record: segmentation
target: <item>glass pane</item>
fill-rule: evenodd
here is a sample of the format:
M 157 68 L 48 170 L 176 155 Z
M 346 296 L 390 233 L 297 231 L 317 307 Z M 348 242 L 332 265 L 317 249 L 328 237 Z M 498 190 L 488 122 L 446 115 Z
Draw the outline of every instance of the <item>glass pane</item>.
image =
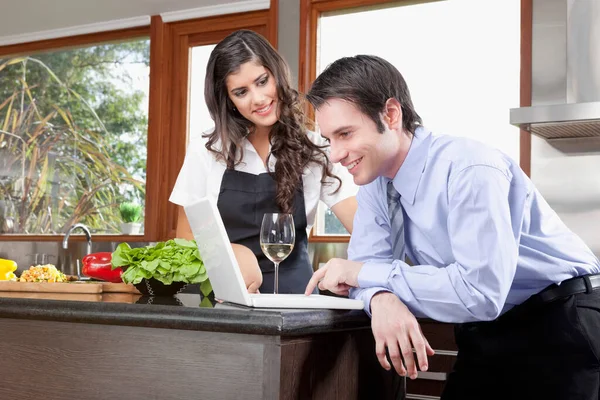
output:
M 372 54 L 386 59 L 397 67 L 407 82 L 415 107 L 426 127 L 438 133 L 470 137 L 496 147 L 516 159 L 519 155 L 519 129 L 509 124 L 509 108 L 519 107 L 520 67 L 520 0 L 453 0 L 341 14 L 326 13 L 319 21 L 317 74 L 321 72 L 327 65 L 339 58 L 359 54 Z M 369 30 L 356 30 L 357 25 L 369 26 Z
M 81 48 L 41 53 L 30 56 L 0 58 L 0 234 L 55 234 L 63 232 L 75 222 L 85 223 L 94 233 L 119 234 L 121 230 L 120 204 L 127 201 L 137 203 L 143 211 L 145 200 L 149 74 L 149 39 L 138 39 L 121 43 L 104 44 Z
M 327 235 L 349 235 L 349 233 L 330 209 L 326 207 L 324 203 L 320 203 L 320 207 L 322 207 L 323 211 L 323 227 L 322 234 Z
M 216 45 L 205 45 L 205 46 L 192 47 L 191 64 L 190 92 L 189 124 L 188 137 L 195 137 L 200 135 L 210 129 L 214 127 L 214 123 L 209 114 L 204 98 L 204 88 L 206 69 L 210 54 Z
M 342 57 L 360 54 L 372 54 L 386 59 L 397 67 L 407 82 L 416 109 L 426 127 L 437 133 L 469 137 L 499 148 L 517 161 L 519 156 L 519 130 L 509 124 L 509 108 L 519 107 L 520 63 L 520 0 L 454 0 L 357 11 L 324 13 L 319 20 L 317 58 L 317 75 L 333 61 Z M 355 29 L 365 25 L 368 29 Z M 325 225 L 323 233 L 330 230 Z

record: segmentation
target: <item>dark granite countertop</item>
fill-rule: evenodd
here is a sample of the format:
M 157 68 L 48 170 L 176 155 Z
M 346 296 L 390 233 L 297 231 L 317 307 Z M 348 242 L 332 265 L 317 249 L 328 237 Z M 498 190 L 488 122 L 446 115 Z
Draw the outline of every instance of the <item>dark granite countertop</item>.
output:
M 267 335 L 294 336 L 343 330 L 362 329 L 370 328 L 370 319 L 363 311 L 284 309 L 255 309 L 224 303 L 217 303 L 208 298 L 202 298 L 196 294 L 179 294 L 174 297 L 146 297 L 128 294 L 116 295 L 65 295 L 61 294 L 0 292 L 0 318 L 27 319 L 96 324 L 133 326 L 175 329 Z

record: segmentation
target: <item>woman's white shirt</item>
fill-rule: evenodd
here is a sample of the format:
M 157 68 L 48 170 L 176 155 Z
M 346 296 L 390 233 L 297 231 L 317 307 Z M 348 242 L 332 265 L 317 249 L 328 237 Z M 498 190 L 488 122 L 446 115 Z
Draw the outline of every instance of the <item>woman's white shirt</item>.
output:
M 185 206 L 204 197 L 210 197 L 216 202 L 220 192 L 221 182 L 226 169 L 226 164 L 222 161 L 217 161 L 214 155 L 205 148 L 206 139 L 199 134 L 191 136 L 184 162 L 170 197 L 170 201 L 181 206 Z M 314 223 L 319 200 L 323 201 L 330 208 L 339 202 L 343 200 L 356 195 L 358 189 L 347 169 L 336 163 L 332 165 L 332 172 L 342 180 L 342 185 L 338 193 L 332 193 L 338 186 L 338 180 L 329 177 L 321 184 L 322 166 L 312 162 L 303 172 L 303 185 L 305 205 L 307 217 L 307 232 L 311 229 Z M 238 171 L 256 175 L 268 172 L 262 160 L 251 143 L 246 138 L 243 143 L 244 149 L 244 157 L 241 163 L 234 168 Z M 327 144 L 321 136 L 308 130 L 307 135 L 312 142 L 320 146 Z M 275 157 L 271 156 L 269 160 L 269 169 L 273 171 L 276 161 Z

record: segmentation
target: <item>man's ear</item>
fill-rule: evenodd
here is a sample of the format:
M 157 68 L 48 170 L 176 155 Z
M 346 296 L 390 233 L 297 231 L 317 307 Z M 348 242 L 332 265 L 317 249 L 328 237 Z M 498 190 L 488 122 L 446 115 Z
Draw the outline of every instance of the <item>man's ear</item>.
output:
M 394 98 L 389 98 L 386 102 L 383 117 L 385 123 L 390 130 L 398 129 L 402 129 L 402 111 L 400 103 Z

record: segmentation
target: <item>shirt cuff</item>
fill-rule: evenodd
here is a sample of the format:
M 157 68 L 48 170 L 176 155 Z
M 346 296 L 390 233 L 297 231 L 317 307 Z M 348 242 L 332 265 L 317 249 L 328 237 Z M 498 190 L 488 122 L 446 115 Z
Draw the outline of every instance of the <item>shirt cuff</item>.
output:
M 170 202 L 181 206 L 186 203 L 187 198 L 185 197 L 188 197 L 178 191 L 173 190 L 169 198 Z
M 388 288 L 389 290 L 388 281 L 389 277 L 394 267 L 390 264 L 367 262 L 362 267 L 357 278 L 358 285 L 360 288 L 381 287 Z
M 180 206 L 184 207 L 198 201 L 203 197 L 196 196 L 181 190 L 174 189 L 171 193 L 169 200 L 170 202 Z
M 373 316 L 371 315 L 370 304 L 373 296 L 378 293 L 383 292 L 390 292 L 388 289 L 380 287 L 371 287 L 373 288 L 361 289 L 354 289 L 350 291 L 350 297 L 359 299 L 363 301 L 364 305 L 364 310 L 369 317 Z

